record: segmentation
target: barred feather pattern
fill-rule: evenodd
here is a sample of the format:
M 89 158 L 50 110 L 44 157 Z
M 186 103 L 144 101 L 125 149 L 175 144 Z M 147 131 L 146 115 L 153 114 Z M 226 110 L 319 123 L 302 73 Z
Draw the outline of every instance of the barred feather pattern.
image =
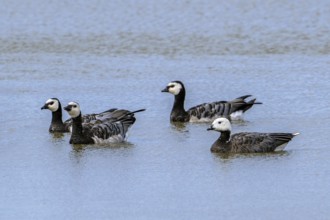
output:
M 92 135 L 92 139 L 93 139 L 95 143 L 105 143 L 103 142 L 109 143 L 125 141 L 126 133 L 128 131 L 129 125 L 125 130 L 125 128 L 122 123 L 116 122 L 118 123 L 111 123 L 106 123 L 100 124 L 93 126 L 93 127 L 91 131 Z
M 242 113 L 246 111 L 247 109 L 251 108 L 254 103 L 255 105 L 255 99 L 251 100 L 248 102 L 244 101 L 245 98 L 250 97 L 250 95 L 245 96 L 239 97 L 231 101 L 221 101 L 201 104 L 197 106 L 191 108 L 187 111 L 191 118 L 191 121 L 198 120 L 208 120 L 206 121 L 212 120 L 217 117 L 223 117 L 230 118 L 230 115 L 235 112 L 241 111 Z
M 94 143 L 100 144 L 111 143 L 121 142 L 125 140 L 129 128 L 133 125 L 136 120 L 133 114 L 140 111 L 144 111 L 144 109 L 132 112 L 125 110 L 115 110 L 108 115 L 108 117 L 99 118 L 91 123 L 83 123 L 84 134 L 91 137 Z

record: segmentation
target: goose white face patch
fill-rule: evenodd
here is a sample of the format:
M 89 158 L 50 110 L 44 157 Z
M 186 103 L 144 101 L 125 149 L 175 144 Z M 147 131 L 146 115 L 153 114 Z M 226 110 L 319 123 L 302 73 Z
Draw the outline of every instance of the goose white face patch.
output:
M 59 107 L 59 103 L 58 100 L 54 99 L 48 99 L 46 102 L 47 105 L 49 110 L 53 112 L 57 111 Z
M 225 118 L 218 118 L 214 120 L 211 127 L 215 130 L 220 132 L 223 131 L 231 131 L 231 124 L 229 120 Z
M 69 111 L 68 112 L 69 115 L 73 118 L 75 118 L 79 116 L 80 114 L 80 107 L 78 103 L 74 102 L 70 102 L 69 101 L 68 106 L 71 106 L 71 110 Z
M 172 82 L 168 84 L 168 89 L 169 93 L 173 94 L 174 95 L 178 95 L 182 89 L 182 85 L 180 83 L 174 82 Z

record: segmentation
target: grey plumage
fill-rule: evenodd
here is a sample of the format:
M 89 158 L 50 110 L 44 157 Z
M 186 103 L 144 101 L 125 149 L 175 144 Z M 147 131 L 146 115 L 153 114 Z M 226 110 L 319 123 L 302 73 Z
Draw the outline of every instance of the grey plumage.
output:
M 82 115 L 80 109 L 79 104 L 74 102 L 70 102 L 69 105 L 64 108 L 69 113 L 72 118 L 72 134 L 70 140 L 70 144 L 83 144 L 104 143 L 108 143 L 121 142 L 125 140 L 128 129 L 133 125 L 136 120 L 134 113 L 140 112 L 146 110 L 143 109 L 131 112 L 127 110 L 119 109 L 111 109 L 111 117 L 107 117 L 102 119 L 101 117 L 88 123 L 82 123 Z
M 220 136 L 214 143 L 211 148 L 211 152 L 226 153 L 252 153 L 271 152 L 276 151 L 283 150 L 287 143 L 292 140 L 293 137 L 300 133 L 266 133 L 250 132 L 246 132 L 238 133 L 231 135 L 231 126 L 229 120 L 225 118 L 218 118 L 213 122 L 211 126 L 208 130 L 215 130 L 221 132 Z
M 249 109 L 255 104 L 263 104 L 254 99 L 247 101 L 245 100 L 252 95 L 247 95 L 239 97 L 231 101 L 220 101 L 208 103 L 201 104 L 191 108 L 186 112 L 184 107 L 185 95 L 185 87 L 181 81 L 174 81 L 170 82 L 166 88 L 161 91 L 164 92 L 168 92 L 174 94 L 175 98 L 173 106 L 170 117 L 171 121 L 189 122 L 202 121 L 208 121 L 212 120 L 216 117 L 225 117 L 229 119 L 236 119 L 236 115 L 237 116 L 242 114 Z

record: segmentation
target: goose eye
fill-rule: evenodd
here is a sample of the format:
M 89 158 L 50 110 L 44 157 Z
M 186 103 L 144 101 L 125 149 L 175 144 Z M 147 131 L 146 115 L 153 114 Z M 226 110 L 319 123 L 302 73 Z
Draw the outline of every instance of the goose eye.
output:
M 219 124 L 221 124 L 220 120 L 218 123 Z
M 171 85 L 168 87 L 172 88 L 176 85 Z
M 78 105 L 73 105 L 74 108 L 78 107 L 76 106 Z
M 53 105 L 54 103 L 55 102 L 50 102 L 49 105 Z

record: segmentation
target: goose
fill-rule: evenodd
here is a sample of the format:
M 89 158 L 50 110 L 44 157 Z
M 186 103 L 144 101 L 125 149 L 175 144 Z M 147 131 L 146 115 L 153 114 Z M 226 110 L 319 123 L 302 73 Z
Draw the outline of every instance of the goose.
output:
M 81 111 L 80 106 L 77 102 L 69 102 L 67 106 L 63 108 L 65 109 L 72 118 L 72 131 L 70 140 L 69 144 L 102 144 L 122 142 L 125 140 L 128 129 L 133 125 L 136 119 L 134 116 L 134 113 L 145 111 L 145 109 L 141 109 L 133 112 L 127 110 L 119 109 L 121 110 L 116 109 L 111 112 L 111 118 L 103 120 L 102 119 L 98 119 L 92 123 L 88 122 L 83 123 L 83 119 Z
M 51 124 L 49 128 L 49 132 L 61 132 L 59 133 L 71 132 L 72 128 L 72 119 L 70 118 L 63 122 L 62 117 L 62 108 L 59 99 L 55 98 L 49 98 L 41 108 L 41 110 L 47 109 L 51 111 L 52 113 L 52 117 Z M 112 112 L 113 112 L 118 109 L 112 108 L 101 113 L 95 114 L 96 113 L 91 114 L 87 114 L 83 115 L 82 120 L 83 118 L 83 123 L 90 123 L 94 122 L 98 120 L 106 120 L 112 117 Z
M 185 95 L 185 89 L 184 84 L 180 81 L 171 81 L 162 92 L 167 92 L 173 94 L 175 98 L 170 117 L 170 120 L 174 122 L 209 122 L 213 120 L 218 117 L 226 117 L 232 120 L 242 119 L 243 113 L 249 109 L 255 104 L 263 104 L 260 102 L 256 102 L 256 99 L 253 99 L 247 102 L 245 100 L 246 98 L 251 97 L 251 95 L 247 95 L 239 97 L 231 101 L 220 101 L 208 103 L 201 104 L 191 108 L 186 112 L 184 107 Z
M 70 121 L 65 121 L 63 124 L 62 115 L 62 108 L 59 99 L 55 98 L 49 98 L 41 108 L 41 110 L 46 109 L 50 110 L 52 113 L 52 118 L 51 123 L 49 128 L 49 132 L 70 132 L 70 128 L 71 124 Z
M 217 118 L 207 130 L 213 130 L 217 131 L 221 133 L 219 138 L 215 141 L 211 148 L 211 152 L 220 153 L 258 153 L 265 152 L 282 151 L 290 140 L 295 136 L 299 135 L 299 133 L 266 133 L 250 132 L 246 132 L 238 133 L 231 135 L 231 125 L 230 121 L 226 118 Z

